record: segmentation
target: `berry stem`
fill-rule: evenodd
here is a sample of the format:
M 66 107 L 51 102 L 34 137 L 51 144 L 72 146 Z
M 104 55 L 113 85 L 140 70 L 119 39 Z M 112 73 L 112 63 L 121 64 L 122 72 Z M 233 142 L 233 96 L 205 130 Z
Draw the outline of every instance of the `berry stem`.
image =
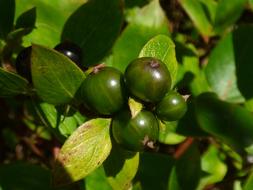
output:
M 175 159 L 178 159 L 183 155 L 193 142 L 195 140 L 191 137 L 190 137 L 186 139 L 176 150 L 173 156 Z

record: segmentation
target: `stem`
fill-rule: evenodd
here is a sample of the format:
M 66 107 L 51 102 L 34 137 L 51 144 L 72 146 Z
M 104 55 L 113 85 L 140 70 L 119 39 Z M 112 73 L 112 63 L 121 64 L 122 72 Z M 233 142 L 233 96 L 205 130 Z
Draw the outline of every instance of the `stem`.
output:
M 193 142 L 195 140 L 191 137 L 190 137 L 186 139 L 176 150 L 173 156 L 175 159 L 178 159 L 183 155 Z

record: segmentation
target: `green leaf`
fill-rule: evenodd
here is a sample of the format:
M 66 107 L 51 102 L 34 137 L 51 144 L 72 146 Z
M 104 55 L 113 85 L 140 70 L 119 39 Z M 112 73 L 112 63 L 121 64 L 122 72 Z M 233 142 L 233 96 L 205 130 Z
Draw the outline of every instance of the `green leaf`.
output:
M 215 21 L 215 17 L 217 8 L 217 2 L 214 0 L 199 0 L 201 3 L 203 7 L 207 17 L 210 23 L 213 25 L 214 21 Z
M 80 114 L 81 113 L 77 111 L 72 108 L 69 109 L 68 113 L 63 113 L 61 112 L 53 105 L 43 102 L 34 101 L 34 106 L 37 114 L 40 118 L 43 124 L 47 127 L 48 127 L 51 132 L 62 142 L 64 142 L 65 138 L 72 134 L 78 126 L 79 126 L 85 122 L 87 118 L 86 118 Z
M 23 38 L 24 42 L 24 46 L 28 46 L 34 43 L 44 45 L 49 47 L 53 47 L 60 42 L 60 35 L 65 22 L 69 16 L 77 7 L 86 2 L 86 0 L 80 1 L 79 0 L 75 1 L 71 1 L 53 0 L 55 1 L 47 0 L 19 0 L 16 4 L 16 9 L 15 20 L 17 20 L 20 15 L 36 6 L 36 21 L 35 25 L 36 27 L 33 32 Z
M 85 76 L 81 70 L 71 61 L 65 56 L 53 50 L 37 45 L 33 45 L 32 50 L 32 58 L 31 56 L 32 64 L 32 77 L 33 83 L 37 93 L 45 102 L 56 105 L 63 104 L 67 103 L 73 100 L 77 91 L 84 80 Z
M 202 129 L 213 135 L 226 144 L 230 146 L 239 153 L 245 153 L 244 149 L 248 147 L 253 144 L 253 117 L 251 112 L 239 105 L 226 102 L 219 100 L 215 94 L 211 93 L 204 93 L 197 97 L 196 102 L 195 108 L 196 110 L 196 114 L 198 122 Z
M 178 81 L 176 86 L 180 89 L 185 88 L 189 88 L 191 92 L 191 94 L 195 96 L 198 95 L 203 92 L 209 91 L 209 88 L 204 71 L 200 68 L 199 63 L 199 58 L 196 53 L 197 51 L 195 47 L 191 44 L 184 44 L 177 42 L 176 45 L 176 52 L 177 58 L 180 64 L 179 65 L 177 80 Z
M 104 165 L 104 168 L 107 179 L 113 190 L 127 190 L 131 187 L 131 183 L 137 172 L 139 163 L 139 153 L 131 152 L 125 150 L 120 148 L 117 144 L 113 144 L 112 150 L 109 156 L 105 161 L 103 165 Z
M 33 28 L 35 27 L 36 15 L 36 8 L 34 7 L 26 11 L 17 18 L 15 27 L 16 29 L 21 28 Z
M 57 111 L 54 105 L 49 104 L 44 102 L 34 101 L 33 102 L 34 108 L 37 114 L 44 126 L 48 127 L 48 128 L 57 138 L 60 142 L 64 142 L 65 141 L 65 137 L 61 134 L 58 128 L 60 122 L 61 116 L 58 116 Z
M 15 0 L 0 0 L 0 38 L 5 38 L 9 32 L 13 29 L 13 25 L 15 12 Z
M 110 119 L 94 119 L 85 123 L 76 130 L 66 141 L 58 154 L 53 172 L 53 184 L 56 186 L 60 186 L 68 184 L 76 181 L 81 179 L 85 177 L 101 165 L 108 156 L 110 152 L 111 148 L 111 144 L 110 135 L 109 131 Z
M 243 187 L 243 190 L 252 190 L 253 188 L 253 172 L 251 172 L 251 173 L 247 179 Z
M 240 16 L 244 9 L 244 5 L 246 4 L 247 0 L 233 0 L 232 2 L 225 0 L 221 0 L 218 2 L 217 9 L 215 19 L 214 28 L 217 33 L 221 33 L 222 32 L 228 27 L 235 23 Z
M 180 3 L 183 8 L 189 16 L 195 25 L 196 27 L 203 36 L 209 36 L 213 35 L 213 29 L 211 24 L 200 1 L 198 0 L 181 0 Z
M 103 167 L 101 166 L 91 173 L 85 178 L 85 190 L 113 190 L 108 181 L 107 180 L 105 172 Z
M 89 1 L 78 9 L 70 16 L 65 25 L 62 34 L 62 40 L 70 40 L 78 44 L 82 48 L 83 52 L 83 65 L 88 66 L 94 65 L 101 61 L 109 51 L 112 47 L 120 31 L 123 20 L 123 12 L 122 8 L 123 4 L 122 0 L 106 0 L 102 1 L 98 0 Z
M 196 190 L 196 188 L 200 179 L 201 170 L 200 161 L 200 153 L 195 143 L 189 147 L 187 150 L 176 162 L 175 166 L 174 166 L 170 176 L 169 184 L 169 188 L 167 189 L 176 190 Z
M 215 93 L 217 93 L 220 98 L 227 101 L 232 102 L 243 102 L 244 100 L 238 88 L 236 73 L 235 47 L 233 43 L 233 39 L 232 34 L 230 34 L 227 36 L 219 42 L 217 46 L 213 49 L 210 56 L 209 61 L 205 69 L 205 72 L 207 80 L 210 86 Z M 249 54 L 247 57 L 251 56 Z M 241 44 L 244 46 L 246 45 Z
M 209 185 L 222 181 L 226 174 L 228 169 L 227 165 L 225 164 L 221 158 L 219 150 L 214 146 L 212 145 L 210 145 L 208 149 L 204 154 L 201 159 L 201 167 L 205 174 L 201 179 L 199 184 L 197 190 L 203 190 L 205 186 Z
M 134 12 L 129 19 L 129 24 L 124 30 L 121 35 L 116 42 L 113 49 L 113 54 L 111 58 L 111 62 L 109 64 L 124 72 L 127 66 L 133 59 L 137 58 L 140 52 L 143 47 L 149 40 L 157 35 L 162 34 L 168 35 L 169 33 L 168 27 L 168 23 L 165 15 L 160 5 L 158 0 L 153 0 L 149 4 L 141 9 L 134 9 Z
M 167 36 L 163 35 L 159 35 L 153 38 L 144 46 L 139 55 L 139 57 L 154 57 L 164 62 L 168 68 L 170 72 L 172 80 L 172 84 L 174 84 L 176 80 L 178 66 L 175 53 L 175 45 L 173 41 Z
M 15 74 L 7 71 L 2 68 L 0 68 L 0 97 L 11 97 L 19 94 L 23 94 L 27 93 L 28 87 L 28 81 L 18 75 Z
M 171 156 L 163 154 L 146 152 L 143 152 L 140 156 L 140 164 L 138 172 L 135 180 L 140 182 L 142 188 L 140 189 L 145 190 L 152 190 L 156 189 L 163 190 L 167 190 L 167 185 L 170 173 L 171 170 L 174 163 L 174 159 Z
M 185 140 L 185 137 L 176 133 L 177 124 L 179 124 L 176 122 L 160 122 L 159 129 L 159 142 L 166 144 L 178 144 Z
M 82 116 L 80 112 L 76 111 L 75 113 L 70 113 L 72 114 L 68 115 L 61 114 L 60 118 L 60 122 L 58 127 L 61 134 L 66 137 L 70 136 L 76 129 L 77 127 L 86 121 L 86 118 L 83 116 Z

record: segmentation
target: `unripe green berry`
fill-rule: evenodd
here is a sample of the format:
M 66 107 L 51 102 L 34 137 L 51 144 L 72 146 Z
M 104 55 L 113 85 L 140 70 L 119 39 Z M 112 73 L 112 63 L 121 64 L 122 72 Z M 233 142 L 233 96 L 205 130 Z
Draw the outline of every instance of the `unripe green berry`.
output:
M 171 78 L 170 73 L 165 64 L 161 61 L 157 59 L 150 57 L 143 57 L 134 60 L 130 63 L 126 69 L 125 74 L 125 78 L 126 84 L 131 94 L 137 98 L 146 102 L 152 102 L 152 103 L 160 101 L 168 91 L 170 89 L 171 85 Z

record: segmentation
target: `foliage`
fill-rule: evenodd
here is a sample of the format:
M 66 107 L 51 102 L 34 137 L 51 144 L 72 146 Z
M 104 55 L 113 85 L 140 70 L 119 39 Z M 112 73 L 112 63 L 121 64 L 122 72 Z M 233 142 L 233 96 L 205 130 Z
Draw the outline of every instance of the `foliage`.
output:
M 253 90 L 252 86 L 253 66 L 253 0 L 141 0 L 136 1 L 126 0 L 77 0 L 73 1 L 61 0 L 0 0 L 0 161 L 0 190 L 22 190 L 37 189 L 52 190 L 56 189 L 69 190 L 73 189 L 88 190 L 209 190 L 220 189 L 249 190 L 253 189 Z M 86 98 L 82 92 L 83 84 L 89 74 L 93 74 L 105 66 L 110 66 L 124 73 L 130 62 L 140 57 L 153 57 L 163 62 L 171 77 L 171 90 L 179 92 L 187 104 L 187 110 L 183 117 L 175 121 L 164 121 L 154 116 L 154 121 L 159 127 L 159 133 L 156 140 L 143 139 L 141 151 L 130 151 L 119 145 L 113 136 L 112 125 L 116 113 L 109 114 L 95 113 L 85 102 Z M 143 109 L 155 113 L 157 102 L 145 102 L 133 96 L 125 87 L 122 91 L 129 100 L 116 111 L 128 111 L 129 115 L 123 126 L 130 126 L 127 122 L 134 119 Z M 68 41 L 80 45 L 82 59 L 80 67 L 65 55 L 54 49 L 57 44 Z M 32 82 L 17 73 L 15 60 L 20 51 L 30 46 L 32 50 L 26 69 L 31 69 Z M 101 95 L 106 94 L 109 102 L 106 106 L 118 104 L 109 93 L 101 93 L 105 89 L 100 81 Z M 150 84 L 144 86 L 146 94 L 156 88 Z M 132 81 L 139 81 L 146 73 L 141 73 Z M 134 128 L 136 134 L 141 130 Z M 97 86 L 92 84 L 91 90 Z M 130 135 L 128 143 L 132 143 Z

